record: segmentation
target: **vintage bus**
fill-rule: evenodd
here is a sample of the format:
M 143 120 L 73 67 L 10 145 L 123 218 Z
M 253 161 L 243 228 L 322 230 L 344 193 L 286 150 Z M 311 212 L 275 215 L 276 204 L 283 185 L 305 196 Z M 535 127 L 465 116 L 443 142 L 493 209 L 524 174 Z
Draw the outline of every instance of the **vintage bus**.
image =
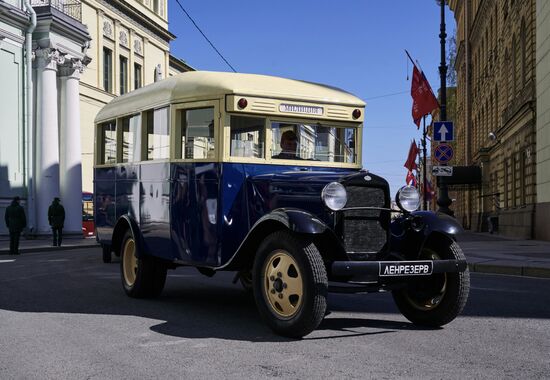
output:
M 148 297 L 160 295 L 169 269 L 191 265 L 209 277 L 220 271 L 235 271 L 243 286 L 252 291 L 260 314 L 274 331 L 285 336 L 301 337 L 317 327 L 325 315 L 328 291 L 364 292 L 390 290 L 400 310 L 414 323 L 433 326 L 445 325 L 458 315 L 466 302 L 469 286 L 469 276 L 465 259 L 454 237 L 462 229 L 453 218 L 419 211 L 419 193 L 413 188 L 405 187 L 396 195 L 400 216 L 391 221 L 391 200 L 387 180 L 361 168 L 362 131 L 365 104 L 361 99 L 334 87 L 297 80 L 250 74 L 204 72 L 188 72 L 161 81 L 116 98 L 103 108 L 96 118 L 94 183 L 95 221 L 97 237 L 103 248 L 103 261 L 110 262 L 112 253 L 121 257 L 121 277 L 124 290 L 130 297 Z

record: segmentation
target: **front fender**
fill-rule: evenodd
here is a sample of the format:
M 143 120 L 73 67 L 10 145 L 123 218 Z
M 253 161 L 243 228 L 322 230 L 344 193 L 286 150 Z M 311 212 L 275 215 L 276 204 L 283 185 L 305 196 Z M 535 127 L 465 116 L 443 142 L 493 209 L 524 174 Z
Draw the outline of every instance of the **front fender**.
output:
M 416 258 L 429 238 L 434 234 L 440 234 L 452 240 L 456 240 L 456 236 L 464 231 L 461 225 L 453 218 L 445 214 L 428 211 L 417 211 L 410 214 L 404 215 L 394 220 L 391 224 L 391 250 L 395 252 L 399 252 L 407 258 Z
M 250 232 L 253 232 L 256 227 L 267 221 L 273 221 L 281 223 L 288 229 L 294 232 L 312 234 L 321 234 L 328 228 L 326 224 L 313 214 L 299 209 L 287 208 L 281 208 L 275 210 L 270 213 L 265 215 L 255 223 Z
M 320 235 L 328 231 L 332 231 L 324 222 L 314 215 L 303 210 L 290 208 L 281 208 L 272 211 L 259 219 L 252 227 L 231 259 L 225 264 L 217 269 L 235 270 L 243 267 L 252 262 L 257 248 L 266 236 L 278 230 L 285 229 L 298 233 Z

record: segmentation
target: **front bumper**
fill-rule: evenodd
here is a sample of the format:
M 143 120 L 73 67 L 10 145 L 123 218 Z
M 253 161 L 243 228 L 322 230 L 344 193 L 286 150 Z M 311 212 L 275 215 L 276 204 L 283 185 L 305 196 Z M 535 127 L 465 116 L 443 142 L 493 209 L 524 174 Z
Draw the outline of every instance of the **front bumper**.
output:
M 359 281 L 364 280 L 381 282 L 385 280 L 426 276 L 441 273 L 464 272 L 467 268 L 467 262 L 463 260 L 417 260 L 413 261 L 336 261 L 332 263 L 331 270 L 332 276 L 349 278 Z

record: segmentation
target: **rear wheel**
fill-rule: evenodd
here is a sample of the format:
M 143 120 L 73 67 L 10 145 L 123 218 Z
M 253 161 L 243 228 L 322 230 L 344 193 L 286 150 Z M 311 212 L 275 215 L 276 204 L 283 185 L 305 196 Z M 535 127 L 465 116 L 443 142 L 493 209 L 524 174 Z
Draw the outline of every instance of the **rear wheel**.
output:
M 121 250 L 121 275 L 123 288 L 128 296 L 137 298 L 156 297 L 162 292 L 165 283 L 167 272 L 167 267 L 157 259 L 153 257 L 142 255 L 138 258 L 137 251 L 138 247 L 131 231 L 127 231 L 123 239 Z
M 469 292 L 469 272 L 467 268 L 464 272 L 445 273 L 435 274 L 425 278 L 416 278 L 408 283 L 406 288 L 393 291 L 392 294 L 398 308 L 405 317 L 415 324 L 425 326 L 436 327 L 444 325 L 455 319 L 465 306 Z M 420 259 L 429 260 L 449 259 L 456 260 L 465 260 L 464 254 L 456 242 L 450 241 L 436 245 L 424 247 L 421 253 Z
M 327 306 L 327 296 L 328 282 L 325 267 L 319 251 L 311 241 L 301 238 L 287 231 L 278 231 L 268 236 L 260 246 L 255 259 L 252 278 L 255 301 L 262 317 L 273 330 L 281 335 L 295 338 L 299 338 L 311 332 L 322 322 Z

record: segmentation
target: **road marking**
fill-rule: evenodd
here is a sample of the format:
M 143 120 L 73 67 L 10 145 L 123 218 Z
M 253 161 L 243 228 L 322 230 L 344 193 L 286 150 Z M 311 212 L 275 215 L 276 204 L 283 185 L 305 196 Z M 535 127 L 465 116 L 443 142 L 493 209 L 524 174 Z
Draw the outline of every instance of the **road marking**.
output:
M 0 263 L 6 263 L 15 262 L 15 259 L 12 259 L 8 260 L 0 260 Z

